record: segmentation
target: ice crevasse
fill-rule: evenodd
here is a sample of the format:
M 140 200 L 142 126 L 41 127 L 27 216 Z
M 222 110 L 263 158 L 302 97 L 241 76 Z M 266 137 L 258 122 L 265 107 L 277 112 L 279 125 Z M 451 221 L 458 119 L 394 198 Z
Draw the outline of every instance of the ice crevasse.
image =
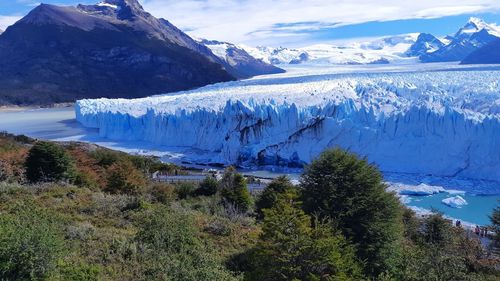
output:
M 500 71 L 437 71 L 428 73 L 326 74 L 301 77 L 282 76 L 216 84 L 194 90 L 133 100 L 117 99 L 79 100 L 75 106 L 77 120 L 86 127 L 98 128 L 100 136 L 115 140 L 145 141 L 168 146 L 184 146 L 214 153 L 211 163 L 232 164 L 247 166 L 269 165 L 290 166 L 301 166 L 308 163 L 326 148 L 341 147 L 366 157 L 380 167 L 382 171 L 426 174 L 490 180 L 500 180 Z

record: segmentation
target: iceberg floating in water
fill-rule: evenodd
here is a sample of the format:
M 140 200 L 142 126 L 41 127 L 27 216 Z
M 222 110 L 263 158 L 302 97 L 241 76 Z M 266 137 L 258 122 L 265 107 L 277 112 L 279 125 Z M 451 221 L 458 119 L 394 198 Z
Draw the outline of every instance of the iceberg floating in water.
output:
M 189 147 L 197 150 L 211 152 L 211 163 L 232 164 L 244 166 L 274 165 L 296 167 L 307 164 L 327 147 L 341 147 L 366 157 L 387 172 L 413 173 L 481 179 L 500 180 L 500 71 L 465 71 L 461 70 L 445 71 L 358 74 L 329 74 L 324 71 L 320 74 L 311 73 L 300 76 L 280 75 L 216 84 L 194 90 L 139 99 L 90 99 L 78 101 L 75 106 L 77 120 L 86 127 L 98 128 L 101 137 L 118 140 L 145 141 L 166 146 Z
M 468 204 L 466 200 L 460 196 L 457 195 L 457 196 L 446 198 L 442 200 L 442 203 L 450 207 L 455 208 L 460 208 L 463 206 Z
M 447 191 L 442 187 L 440 186 L 433 186 L 422 183 L 417 185 L 411 185 L 399 183 L 393 183 L 389 185 L 389 190 L 397 192 L 399 195 L 422 196 L 427 196 Z

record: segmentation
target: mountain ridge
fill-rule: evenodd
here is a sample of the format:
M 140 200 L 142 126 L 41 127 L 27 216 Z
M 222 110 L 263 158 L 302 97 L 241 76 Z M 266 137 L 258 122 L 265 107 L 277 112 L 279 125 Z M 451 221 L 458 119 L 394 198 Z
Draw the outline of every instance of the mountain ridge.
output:
M 500 29 L 492 24 L 488 24 L 479 18 L 471 17 L 468 22 L 453 35 L 447 38 L 451 41 L 446 45 L 433 52 L 424 54 L 419 57 L 422 62 L 437 62 L 460 61 L 467 57 L 471 53 L 500 37 Z
M 41 4 L 0 35 L 0 86 L 0 104 L 28 105 L 33 104 L 41 105 L 64 102 L 71 102 L 80 98 L 117 97 L 133 98 L 190 89 L 210 84 L 267 73 L 267 68 L 256 69 L 251 74 L 239 75 L 242 71 L 237 64 L 233 66 L 213 54 L 209 48 L 197 42 L 165 19 L 157 19 L 143 9 L 137 0 L 106 0 L 95 5 L 61 6 Z

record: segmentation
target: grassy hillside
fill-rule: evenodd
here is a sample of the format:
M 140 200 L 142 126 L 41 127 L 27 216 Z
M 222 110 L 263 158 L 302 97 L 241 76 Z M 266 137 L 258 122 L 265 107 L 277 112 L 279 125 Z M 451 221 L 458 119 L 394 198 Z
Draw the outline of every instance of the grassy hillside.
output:
M 156 171 L 173 174 L 189 173 L 181 167 L 162 163 L 154 158 L 133 156 L 89 144 L 75 143 L 43 143 L 26 137 L 1 134 L 0 140 L 0 279 L 7 280 L 346 280 L 499 280 L 499 260 L 489 256 L 476 240 L 465 237 L 463 230 L 452 226 L 438 214 L 425 218 L 420 218 L 394 201 L 394 195 L 383 191 L 385 187 L 378 182 L 376 169 L 353 156 L 338 151 L 328 152 L 305 172 L 302 187 L 292 186 L 286 178 L 277 179 L 258 196 L 248 194 L 245 179 L 229 168 L 220 180 L 207 179 L 201 183 L 170 184 L 152 181 L 149 176 Z M 335 180 L 328 173 L 344 173 L 340 166 L 330 165 L 332 161 L 354 167 L 348 171 L 361 171 L 363 178 L 349 173 Z M 378 215 L 385 207 L 374 208 L 376 202 L 392 202 L 383 217 Z M 332 203 L 336 201 L 357 203 L 346 208 Z M 364 228 L 354 227 L 350 220 L 366 223 Z M 320 198 L 325 205 L 320 211 L 314 201 Z M 317 187 L 324 187 L 318 198 L 312 190 Z M 365 205 L 366 198 L 372 198 L 372 204 Z M 43 168 L 43 163 L 54 163 Z

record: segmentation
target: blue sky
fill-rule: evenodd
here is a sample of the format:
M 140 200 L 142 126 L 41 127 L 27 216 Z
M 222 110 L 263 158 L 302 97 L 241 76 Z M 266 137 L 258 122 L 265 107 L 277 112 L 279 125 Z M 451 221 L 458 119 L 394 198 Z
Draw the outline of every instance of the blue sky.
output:
M 472 16 L 482 18 L 487 22 L 500 24 L 500 0 L 422 0 L 407 2 L 397 0 L 243 0 L 139 0 L 146 10 L 158 17 L 164 17 L 193 36 L 227 41 L 251 45 L 290 46 L 297 47 L 317 43 L 322 43 L 415 32 L 426 32 L 441 36 L 453 33 Z M 0 0 L 0 28 L 4 29 L 39 4 L 40 0 Z M 101 0 L 43 0 L 44 3 L 64 5 L 74 5 L 81 3 L 92 4 Z

